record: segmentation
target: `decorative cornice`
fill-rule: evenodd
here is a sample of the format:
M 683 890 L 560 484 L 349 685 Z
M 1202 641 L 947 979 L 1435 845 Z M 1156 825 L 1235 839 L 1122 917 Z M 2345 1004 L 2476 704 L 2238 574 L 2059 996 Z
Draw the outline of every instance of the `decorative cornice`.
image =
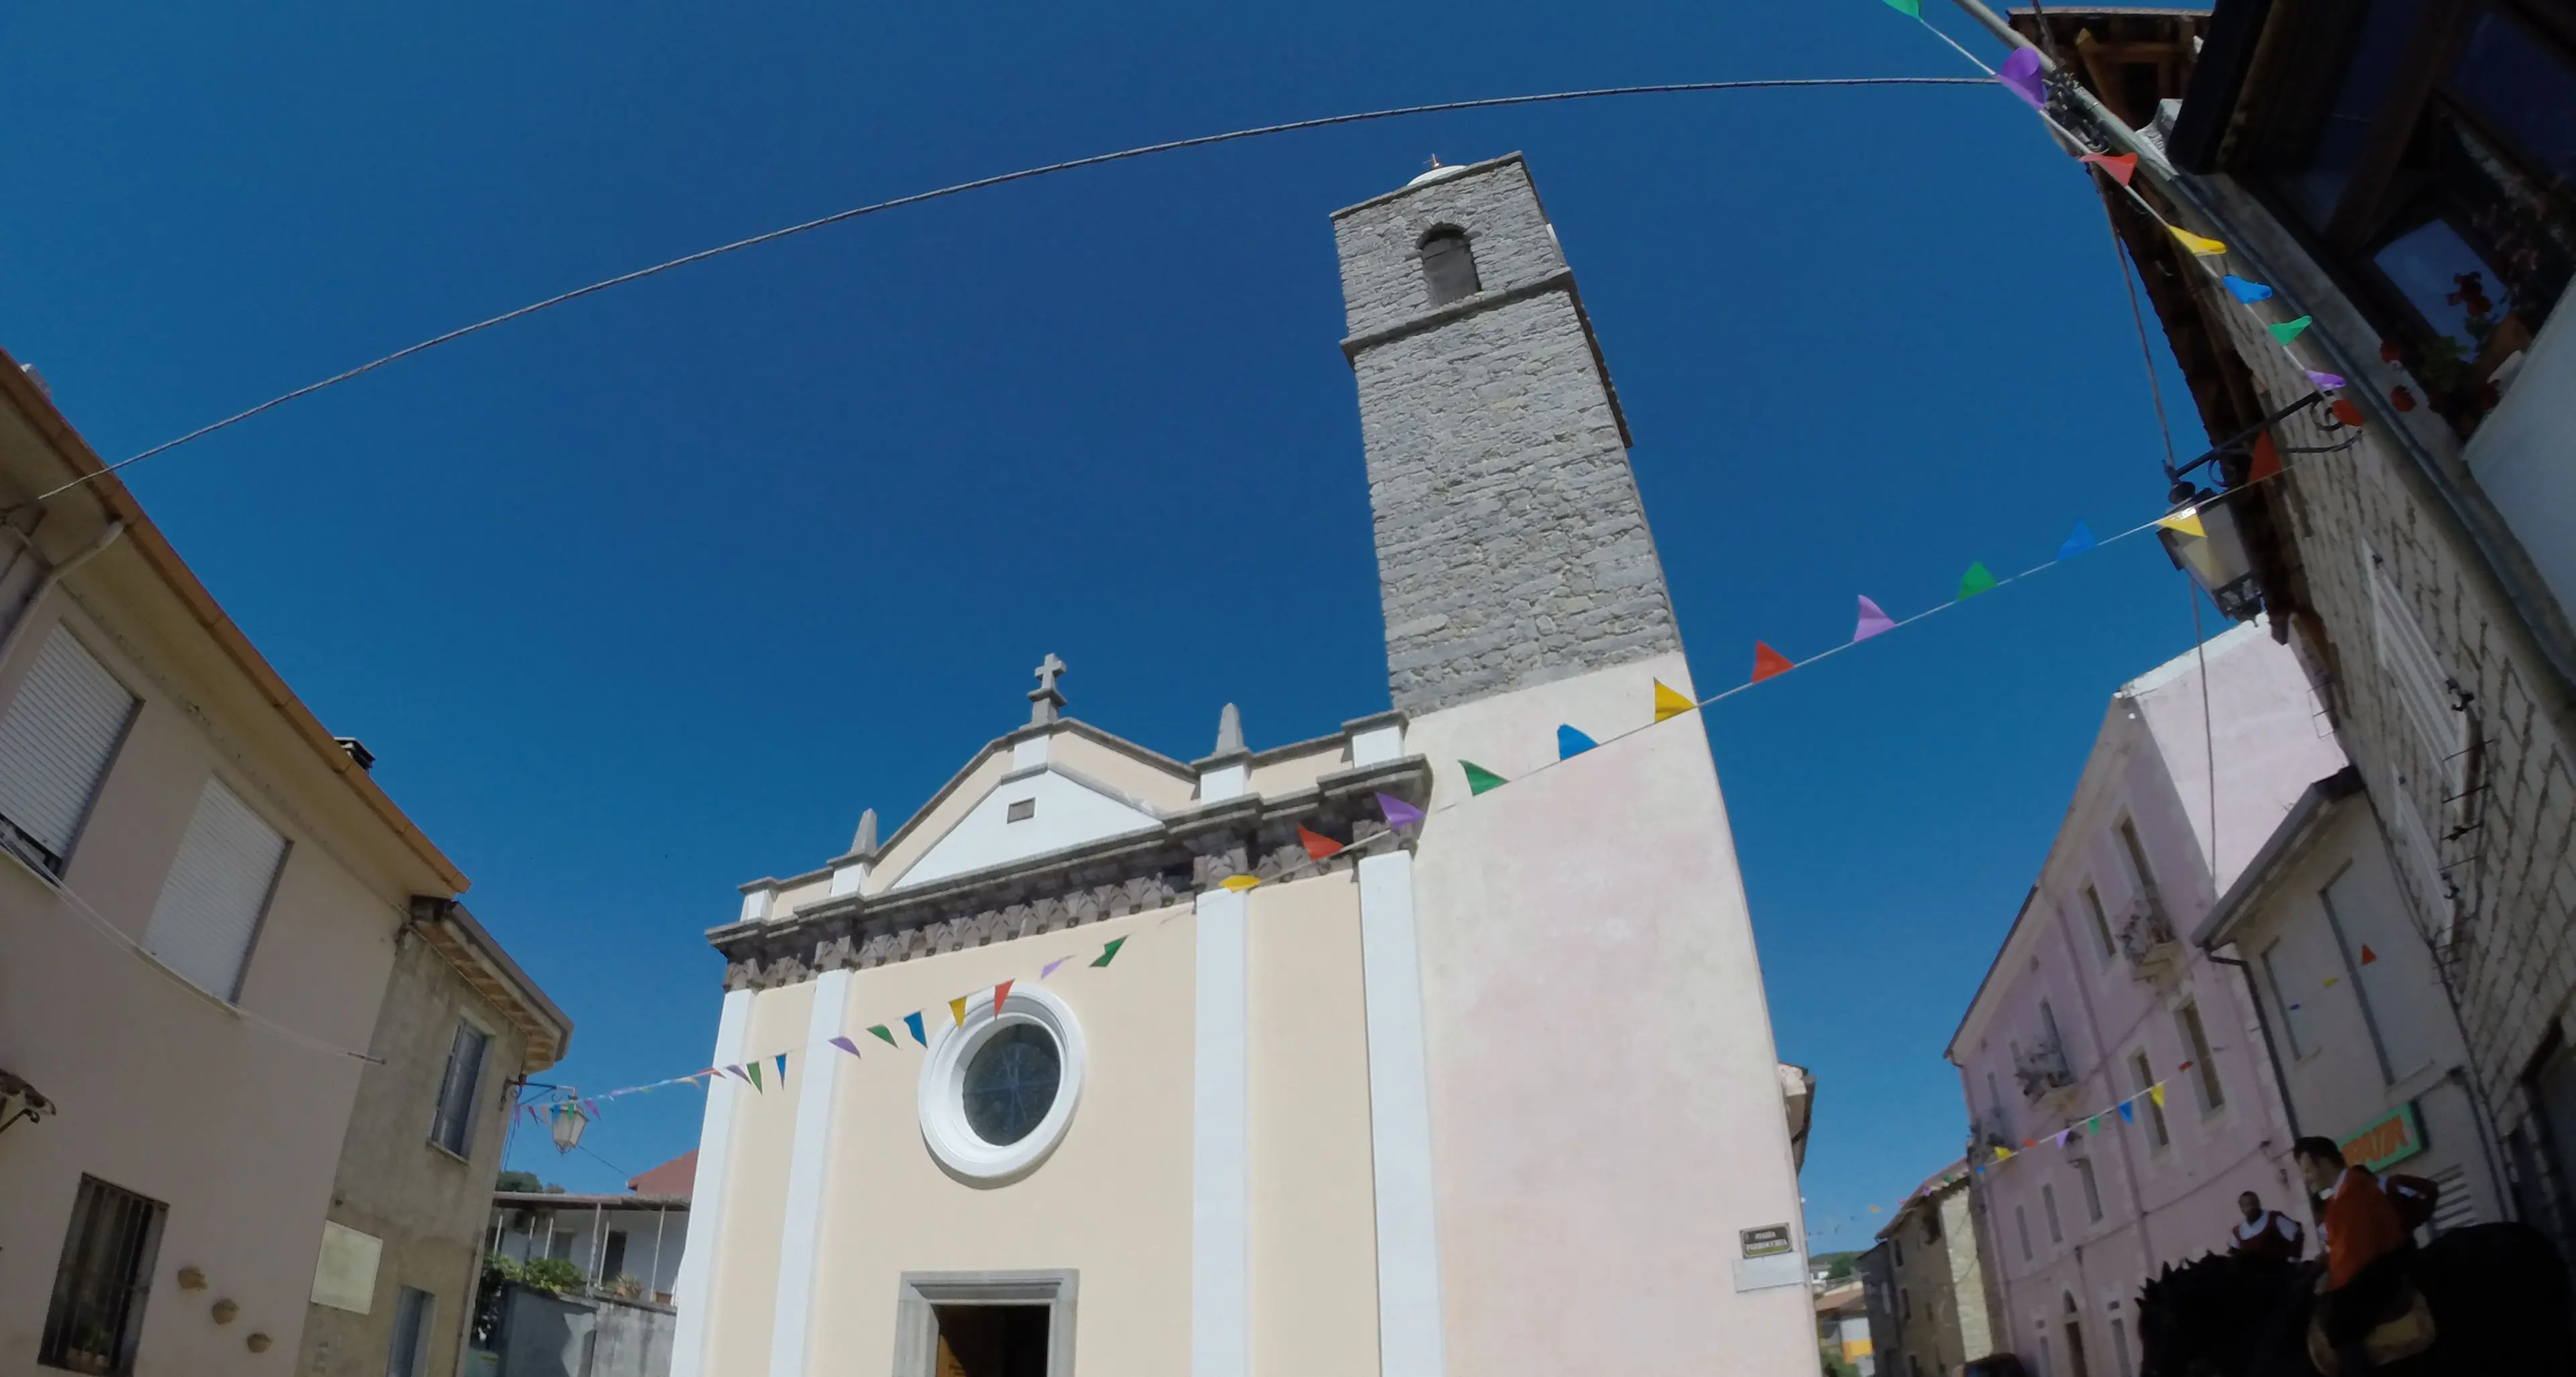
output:
M 1420 756 L 1326 775 L 1309 788 L 1277 796 L 1246 795 L 1172 815 L 1154 830 L 1131 833 L 906 889 L 817 899 L 782 920 L 734 923 L 708 930 L 708 940 L 726 959 L 725 989 L 766 989 L 797 983 L 831 969 L 872 967 L 1185 904 L 1229 877 L 1248 874 L 1266 882 L 1319 875 L 1356 864 L 1348 856 L 1314 862 L 1295 836 L 1299 825 L 1361 841 L 1386 829 L 1373 795 L 1381 791 L 1422 807 L 1430 794 L 1430 768 Z

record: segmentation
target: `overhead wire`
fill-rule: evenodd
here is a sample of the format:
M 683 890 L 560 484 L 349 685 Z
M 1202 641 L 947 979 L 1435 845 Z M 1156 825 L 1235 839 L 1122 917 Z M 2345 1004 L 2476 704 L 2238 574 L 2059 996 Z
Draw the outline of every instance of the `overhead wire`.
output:
M 564 304 L 677 269 L 869 215 L 1026 180 L 1143 157 L 1287 133 L 1410 116 L 1625 96 L 1763 89 L 1848 88 L 1870 86 L 1978 86 L 1982 80 L 1960 77 L 1854 77 L 1846 78 L 1779 78 L 1636 85 L 1438 102 L 1311 118 L 1166 141 L 1056 162 L 962 182 L 847 209 L 697 251 L 584 285 L 436 335 L 262 402 L 66 482 L 36 497 L 40 502 L 100 477 L 221 431 L 269 411 L 437 347 Z

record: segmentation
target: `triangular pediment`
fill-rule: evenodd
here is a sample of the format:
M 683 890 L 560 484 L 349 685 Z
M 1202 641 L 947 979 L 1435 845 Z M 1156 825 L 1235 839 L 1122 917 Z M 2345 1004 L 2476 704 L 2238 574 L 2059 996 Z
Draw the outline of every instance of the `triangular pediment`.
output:
M 903 828 L 885 850 L 881 872 L 869 892 L 880 893 L 923 885 L 1161 826 L 1164 814 L 1191 805 L 1196 777 L 1189 767 L 1069 719 L 1043 731 L 1018 733 L 991 744 Z
M 1000 779 L 887 888 L 900 889 L 1023 860 L 1107 838 L 1161 827 L 1159 817 L 1112 791 L 1051 765 Z

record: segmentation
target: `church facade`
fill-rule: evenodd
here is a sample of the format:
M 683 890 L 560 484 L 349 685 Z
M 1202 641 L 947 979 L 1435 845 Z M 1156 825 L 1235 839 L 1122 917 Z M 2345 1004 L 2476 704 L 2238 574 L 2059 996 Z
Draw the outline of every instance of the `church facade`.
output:
M 679 1301 L 674 1377 L 1029 1377 L 1080 1372 L 1203 1377 L 1811 1371 L 1815 1361 L 1792 1139 L 1745 900 L 1711 753 L 1691 713 L 1656 726 L 1657 683 L 1696 697 L 1627 457 L 1628 434 L 1593 328 L 1524 163 L 1518 155 L 1434 173 L 1334 216 L 1375 520 L 1393 707 L 1324 738 L 1251 752 L 1229 708 L 1212 754 L 1186 763 L 1069 719 L 1049 655 L 1026 723 L 991 742 L 887 839 L 868 817 L 850 851 L 808 874 L 747 884 L 740 919 L 709 933 L 728 970 L 707 1104 Z M 1603 743 L 1560 759 L 1561 724 Z M 1480 791 L 1462 760 L 1514 782 Z

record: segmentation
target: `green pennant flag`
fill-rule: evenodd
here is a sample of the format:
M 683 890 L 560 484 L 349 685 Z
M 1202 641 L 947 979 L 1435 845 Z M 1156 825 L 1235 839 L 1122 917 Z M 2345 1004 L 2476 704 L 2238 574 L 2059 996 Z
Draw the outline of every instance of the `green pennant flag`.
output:
M 1909 17 L 1920 19 L 1921 15 L 1920 6 L 1920 0 L 1886 0 L 1887 4 L 1892 8 Z
M 757 1060 L 746 1064 L 744 1068 L 746 1076 L 754 1086 L 756 1091 L 766 1092 L 762 1085 L 761 1068 Z
M 2100 1117 L 2096 1115 L 2088 1119 L 2087 1124 L 2088 1134 L 2098 1136 L 2100 1129 Z
M 1122 936 L 1111 940 L 1106 943 L 1100 956 L 1088 964 L 1093 967 L 1108 967 L 1128 938 Z
M 887 1025 L 875 1025 L 868 1028 L 867 1031 L 879 1037 L 890 1046 L 899 1046 L 899 1044 Z
M 1469 761 L 1460 760 L 1460 764 L 1471 790 L 1471 795 L 1480 795 L 1509 781 Z
M 2313 316 L 2303 315 L 2292 320 L 2268 325 L 2267 329 L 2278 342 L 2286 346 L 2300 336 L 2312 324 Z
M 1959 586 L 1958 599 L 1963 600 L 1993 589 L 1999 583 L 1981 562 L 1973 562 L 1962 578 Z

